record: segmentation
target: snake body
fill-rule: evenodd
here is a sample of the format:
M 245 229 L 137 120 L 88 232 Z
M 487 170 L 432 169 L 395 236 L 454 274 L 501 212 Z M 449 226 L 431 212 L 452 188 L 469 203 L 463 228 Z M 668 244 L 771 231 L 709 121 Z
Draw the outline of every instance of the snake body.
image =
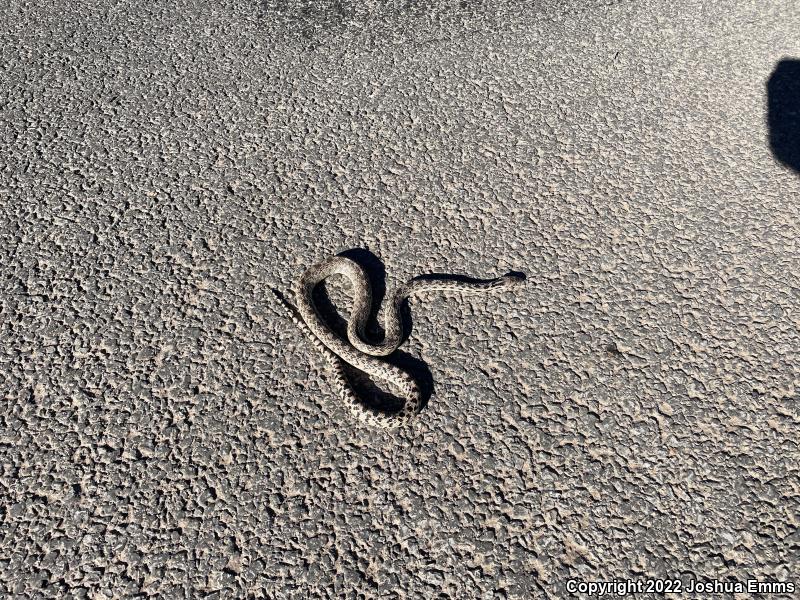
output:
M 339 396 L 359 419 L 370 425 L 385 428 L 402 426 L 412 420 L 420 408 L 421 394 L 417 383 L 412 376 L 398 367 L 376 357 L 391 355 L 401 344 L 403 339 L 402 303 L 409 297 L 429 292 L 458 292 L 464 294 L 477 294 L 497 291 L 519 284 L 525 278 L 512 274 L 485 281 L 466 281 L 451 279 L 414 279 L 398 287 L 389 297 L 389 306 L 384 312 L 384 339 L 374 344 L 366 340 L 366 326 L 372 305 L 372 290 L 366 273 L 359 264 L 344 256 L 334 256 L 307 269 L 295 282 L 293 292 L 298 316 L 293 312 L 291 305 L 273 289 L 280 303 L 297 326 L 307 334 L 317 349 L 326 356 L 334 371 L 334 381 Z M 353 293 L 352 309 L 347 326 L 347 341 L 330 329 L 311 297 L 316 286 L 333 275 L 342 275 L 350 281 Z M 345 372 L 345 363 L 377 379 L 388 382 L 396 387 L 405 403 L 397 412 L 387 413 L 376 409 L 360 401 Z

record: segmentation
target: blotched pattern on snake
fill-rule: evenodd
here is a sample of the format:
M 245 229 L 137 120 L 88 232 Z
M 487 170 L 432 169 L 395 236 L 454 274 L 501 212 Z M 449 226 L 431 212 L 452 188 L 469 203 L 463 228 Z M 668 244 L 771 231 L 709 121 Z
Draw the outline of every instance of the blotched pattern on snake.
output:
M 518 285 L 525 280 L 523 275 L 510 274 L 486 281 L 466 281 L 455 279 L 414 279 L 400 286 L 388 297 L 390 304 L 384 312 L 385 337 L 381 343 L 371 343 L 366 340 L 366 325 L 372 304 L 372 289 L 366 273 L 358 263 L 339 254 L 307 269 L 293 286 L 297 315 L 283 296 L 273 289 L 273 292 L 290 317 L 310 338 L 315 347 L 327 358 L 334 370 L 334 382 L 339 396 L 359 419 L 370 425 L 385 428 L 399 427 L 411 421 L 419 410 L 421 401 L 420 389 L 412 376 L 401 369 L 376 357 L 389 355 L 399 347 L 403 340 L 402 303 L 406 298 L 429 292 L 457 292 L 463 294 L 478 294 L 498 291 Z M 353 294 L 352 312 L 347 325 L 347 340 L 342 339 L 326 324 L 312 298 L 313 291 L 317 285 L 333 275 L 342 275 L 350 281 Z M 350 382 L 344 369 L 345 363 L 377 379 L 391 383 L 397 388 L 405 404 L 396 412 L 388 413 L 376 409 L 361 401 Z

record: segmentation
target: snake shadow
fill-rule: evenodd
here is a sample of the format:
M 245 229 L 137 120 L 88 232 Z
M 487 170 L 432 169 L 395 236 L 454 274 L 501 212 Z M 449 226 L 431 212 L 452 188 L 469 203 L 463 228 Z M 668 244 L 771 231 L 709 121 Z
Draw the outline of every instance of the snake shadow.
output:
M 372 289 L 373 300 L 367 325 L 367 334 L 374 339 L 382 339 L 384 332 L 377 319 L 379 309 L 386 295 L 386 273 L 384 265 L 377 256 L 367 249 L 353 248 L 337 254 L 356 262 L 364 269 Z M 425 409 L 434 391 L 434 381 L 429 367 L 421 360 L 401 350 L 397 350 L 384 360 L 411 374 L 417 382 L 421 393 L 421 410 Z M 371 399 L 374 406 L 380 410 L 391 412 L 401 408 L 402 400 L 380 388 L 362 372 L 345 366 L 351 381 L 364 396 Z M 337 334 L 346 338 L 347 321 L 339 314 L 327 293 L 326 281 L 314 291 L 314 301 L 323 315 Z M 456 281 L 468 283 L 486 283 L 493 279 L 481 279 L 460 275 L 441 273 L 434 273 L 414 277 L 413 280 L 437 281 Z M 400 306 L 403 326 L 403 342 L 413 333 L 413 321 L 407 299 Z M 513 271 L 507 274 L 525 279 L 524 273 Z
M 367 324 L 367 333 L 373 339 L 382 339 L 384 332 L 377 320 L 378 311 L 386 295 L 386 273 L 384 265 L 377 256 L 368 250 L 359 248 L 353 248 L 337 254 L 350 259 L 362 266 L 369 280 L 372 291 L 373 300 Z M 424 411 L 434 391 L 434 384 L 432 374 L 425 362 L 402 350 L 397 350 L 390 355 L 382 358 L 387 362 L 409 373 L 416 381 L 420 389 L 421 403 L 420 409 Z M 362 397 L 369 399 L 372 406 L 384 412 L 395 412 L 402 407 L 403 400 L 381 388 L 365 374 L 358 370 L 345 365 L 345 369 L 351 382 Z M 330 297 L 326 281 L 313 291 L 314 302 L 327 322 L 338 335 L 346 339 L 347 319 L 340 314 Z M 404 342 L 412 331 L 411 312 L 406 302 L 401 307 L 404 328 L 403 338 Z
M 360 264 L 366 273 L 373 291 L 373 301 L 367 327 L 368 333 L 379 338 L 383 335 L 383 331 L 377 321 L 377 310 L 382 305 L 386 292 L 386 273 L 384 265 L 377 256 L 367 249 L 355 248 L 338 253 L 338 255 L 352 260 Z M 494 278 L 484 279 L 455 274 L 443 273 L 431 273 L 413 277 L 411 281 L 456 281 L 464 283 L 490 283 Z M 403 328 L 403 342 L 413 333 L 413 322 L 407 300 L 404 301 L 401 307 Z M 516 277 L 523 280 L 527 278 L 525 273 L 518 271 L 509 271 L 505 275 Z M 341 318 L 339 325 L 346 328 L 346 322 Z M 332 308 L 327 298 L 316 298 L 329 303 L 329 308 Z

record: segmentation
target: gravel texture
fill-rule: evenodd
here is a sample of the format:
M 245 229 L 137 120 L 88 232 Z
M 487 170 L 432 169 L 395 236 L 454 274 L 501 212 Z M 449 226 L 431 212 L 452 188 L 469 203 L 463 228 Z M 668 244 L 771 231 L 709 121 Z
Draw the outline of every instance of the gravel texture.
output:
M 797 160 L 797 86 L 779 78 L 798 71 L 800 10 L 796 1 L 692 0 L 389 3 L 353 2 L 78 0 L 69 3 L 11 1 L 0 4 L 0 355 L 0 591 L 3 597 L 319 598 L 564 598 L 568 580 L 658 577 L 800 580 L 800 164 Z M 388 288 L 417 274 L 439 272 L 489 277 L 515 269 L 528 275 L 524 289 L 492 297 L 433 296 L 411 302 L 415 328 L 403 350 L 426 364 L 432 390 L 427 406 L 414 425 L 395 434 L 361 427 L 337 401 L 325 362 L 274 305 L 266 287 L 284 289 L 309 264 L 353 247 L 384 266 Z M 347 290 L 332 280 L 331 297 L 345 300 Z

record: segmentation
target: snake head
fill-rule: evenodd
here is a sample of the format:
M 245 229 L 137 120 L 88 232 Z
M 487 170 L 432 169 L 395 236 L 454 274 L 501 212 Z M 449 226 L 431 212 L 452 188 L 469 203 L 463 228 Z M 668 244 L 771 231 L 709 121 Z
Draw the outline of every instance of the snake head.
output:
M 501 285 L 510 287 L 522 284 L 526 280 L 526 276 L 523 272 L 512 271 L 503 276 L 499 278 Z

